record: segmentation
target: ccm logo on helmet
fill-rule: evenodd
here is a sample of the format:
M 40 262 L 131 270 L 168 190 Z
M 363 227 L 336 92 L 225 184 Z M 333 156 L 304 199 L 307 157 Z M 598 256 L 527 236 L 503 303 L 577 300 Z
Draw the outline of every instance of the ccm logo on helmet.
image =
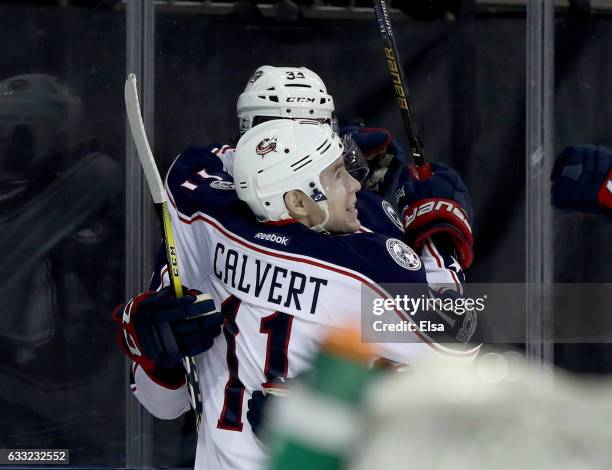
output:
M 256 234 L 254 238 L 273 242 L 287 246 L 289 241 L 288 237 L 276 235 L 277 234 L 264 233 L 260 232 Z
M 454 216 L 462 222 L 471 234 L 472 230 L 465 214 L 459 207 L 450 202 L 440 200 L 442 201 L 429 201 L 412 208 L 412 213 L 408 214 L 407 211 L 404 215 L 404 225 L 406 229 L 413 223 L 417 216 L 421 216 L 433 211 L 441 211 L 445 210 Z
M 276 150 L 277 138 L 273 137 L 274 138 L 266 138 L 259 143 L 256 147 L 256 153 L 262 156 L 266 154 Z
M 315 98 L 311 97 L 310 98 L 306 97 L 287 97 L 286 102 L 291 103 L 313 103 L 316 101 Z

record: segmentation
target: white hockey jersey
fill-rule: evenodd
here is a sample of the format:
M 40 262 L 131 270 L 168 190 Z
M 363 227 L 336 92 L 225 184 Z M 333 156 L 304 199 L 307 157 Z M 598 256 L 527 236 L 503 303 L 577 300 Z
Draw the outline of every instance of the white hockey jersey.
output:
M 170 170 L 166 181 L 183 285 L 211 294 L 225 315 L 224 328 L 211 349 L 195 358 L 202 391 L 203 416 L 199 431 L 196 459 L 197 469 L 258 469 L 265 464 L 265 449 L 254 435 L 246 418 L 247 402 L 253 391 L 264 389 L 271 380 L 294 377 L 307 370 L 322 338 L 330 328 L 360 325 L 362 289 L 373 289 L 376 295 L 385 296 L 385 292 L 377 286 L 381 283 L 402 283 L 461 282 L 463 274 L 445 266 L 441 257 L 430 244 L 420 258 L 401 241 L 402 233 L 397 216 L 391 205 L 371 193 L 360 193 L 357 206 L 363 227 L 359 233 L 333 236 L 312 231 L 298 222 L 261 224 L 257 222 L 247 206 L 237 197 L 231 176 L 231 150 L 212 145 L 204 148 L 191 148 L 177 157 Z M 177 417 L 189 408 L 186 386 L 171 391 L 157 383 L 139 368 L 135 368 L 133 389 L 137 398 L 153 415 L 166 419 Z M 404 333 L 413 336 L 409 342 L 378 344 L 381 356 L 407 364 L 424 355 L 438 352 L 443 348 L 418 331 Z M 474 355 L 474 348 L 459 354 Z

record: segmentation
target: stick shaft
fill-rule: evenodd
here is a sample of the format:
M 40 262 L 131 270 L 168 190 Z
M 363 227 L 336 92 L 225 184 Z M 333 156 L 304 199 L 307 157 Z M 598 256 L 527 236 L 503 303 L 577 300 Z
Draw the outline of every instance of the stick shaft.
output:
M 397 99 L 402 115 L 404 126 L 407 132 L 411 152 L 415 163 L 419 166 L 423 165 L 427 162 L 421 140 L 418 135 L 416 125 L 408 98 L 408 91 L 402 67 L 401 66 L 388 11 L 386 5 L 385 0 L 374 0 L 374 9 L 384 46 L 385 56 Z
M 183 297 L 182 283 L 179 272 L 179 267 L 176 246 L 165 191 L 146 134 L 139 104 L 136 79 L 135 74 L 129 74 L 125 84 L 124 95 L 128 120 L 141 165 L 145 174 L 148 185 L 159 216 L 162 229 L 162 234 L 165 242 L 168 271 L 170 282 L 177 298 Z M 202 411 L 202 405 L 199 381 L 197 375 L 194 358 L 185 357 L 182 362 L 185 369 L 190 405 L 195 414 L 196 430 L 199 429 Z

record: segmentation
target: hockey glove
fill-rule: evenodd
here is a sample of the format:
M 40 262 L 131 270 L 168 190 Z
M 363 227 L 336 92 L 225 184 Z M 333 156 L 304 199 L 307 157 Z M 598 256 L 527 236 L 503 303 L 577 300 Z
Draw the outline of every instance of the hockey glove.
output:
M 391 134 L 388 129 L 352 126 L 347 126 L 340 129 L 341 136 L 349 135 L 361 150 L 369 166 L 369 172 L 362 184 L 363 189 L 375 192 L 386 199 L 392 198 L 394 190 L 397 186 L 401 170 L 406 164 L 406 155 L 392 138 Z
M 556 207 L 586 212 L 594 212 L 601 210 L 608 212 L 612 209 L 612 150 L 598 145 L 580 145 L 566 148 L 556 159 L 551 177 L 552 185 L 551 191 L 552 195 L 552 202 Z
M 185 289 L 185 296 L 177 299 L 169 286 L 157 292 L 150 291 L 139 294 L 124 305 L 117 307 L 113 313 L 113 320 L 118 324 L 117 339 L 120 346 L 127 356 L 142 367 L 145 371 L 156 373 L 181 368 L 181 359 L 188 356 L 194 356 L 210 349 L 216 336 L 220 334 L 223 321 L 221 312 L 216 311 L 214 300 L 196 290 Z
M 463 269 L 467 269 L 473 261 L 473 238 L 471 226 L 473 221 L 473 211 L 468 189 L 459 174 L 446 165 L 429 163 L 433 175 L 425 179 L 419 179 L 418 172 L 415 167 L 411 166 L 400 177 L 403 182 L 396 194 L 396 201 L 401 213 L 401 219 L 407 236 L 414 249 L 420 249 L 427 239 L 434 236 L 438 239 L 443 236 L 453 244 L 459 263 Z
M 247 419 L 255 435 L 259 438 L 262 430 L 266 412 L 269 408 L 270 402 L 278 397 L 285 397 L 289 395 L 288 385 L 295 379 L 278 379 L 264 384 L 263 385 L 263 391 L 257 390 L 252 393 L 251 397 L 248 401 Z

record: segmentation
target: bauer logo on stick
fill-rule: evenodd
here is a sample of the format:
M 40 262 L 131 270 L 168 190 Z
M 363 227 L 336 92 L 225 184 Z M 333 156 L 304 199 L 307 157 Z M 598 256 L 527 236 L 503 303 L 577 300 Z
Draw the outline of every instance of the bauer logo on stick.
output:
M 271 138 L 266 138 L 259 143 L 256 147 L 256 153 L 262 157 L 268 153 L 276 150 L 277 137 Z

